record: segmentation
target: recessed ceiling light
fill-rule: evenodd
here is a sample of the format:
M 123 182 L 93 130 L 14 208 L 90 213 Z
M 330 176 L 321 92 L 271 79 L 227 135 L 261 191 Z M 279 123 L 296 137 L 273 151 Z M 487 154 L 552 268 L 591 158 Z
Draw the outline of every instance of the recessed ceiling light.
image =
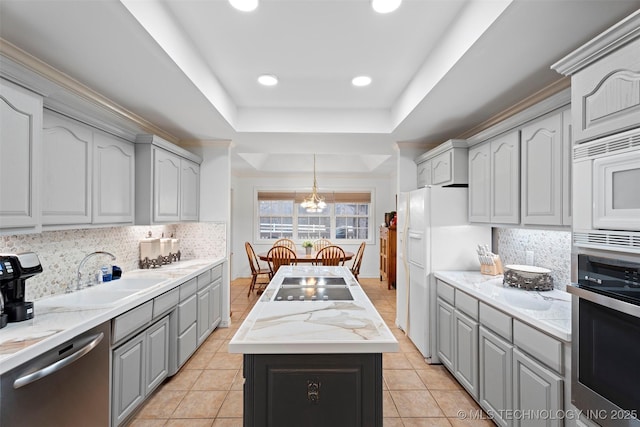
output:
M 391 12 L 397 9 L 400 5 L 402 0 L 372 0 L 372 8 L 377 12 L 382 14 Z
M 258 82 L 263 85 L 266 86 L 273 86 L 277 84 L 278 83 L 278 79 L 275 75 L 267 74 L 263 74 L 258 77 Z
M 238 10 L 246 12 L 248 12 L 252 11 L 256 9 L 258 5 L 258 0 L 229 0 L 229 2 L 232 6 Z
M 352 79 L 352 85 L 360 87 L 364 86 L 368 86 L 372 81 L 371 77 L 367 76 L 358 76 Z

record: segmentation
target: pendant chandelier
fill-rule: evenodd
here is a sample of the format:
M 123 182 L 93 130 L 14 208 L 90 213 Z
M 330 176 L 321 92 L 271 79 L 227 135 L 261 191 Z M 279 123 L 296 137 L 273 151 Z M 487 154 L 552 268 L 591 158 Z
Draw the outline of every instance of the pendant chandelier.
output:
M 301 207 L 305 208 L 307 212 L 312 213 L 322 212 L 323 209 L 327 206 L 324 200 L 324 198 L 319 195 L 317 191 L 316 168 L 315 153 L 313 159 L 313 181 L 312 194 L 306 197 L 301 204 Z

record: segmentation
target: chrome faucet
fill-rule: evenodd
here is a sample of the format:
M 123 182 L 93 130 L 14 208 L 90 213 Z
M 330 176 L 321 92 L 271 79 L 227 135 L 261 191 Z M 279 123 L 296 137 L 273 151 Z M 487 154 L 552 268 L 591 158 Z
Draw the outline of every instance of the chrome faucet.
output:
M 108 252 L 104 251 L 95 251 L 85 256 L 81 262 L 80 263 L 77 272 L 77 283 L 76 290 L 78 290 L 82 289 L 82 269 L 87 260 L 93 256 L 98 255 L 106 255 L 110 256 L 112 261 L 116 260 L 116 257 L 112 254 Z

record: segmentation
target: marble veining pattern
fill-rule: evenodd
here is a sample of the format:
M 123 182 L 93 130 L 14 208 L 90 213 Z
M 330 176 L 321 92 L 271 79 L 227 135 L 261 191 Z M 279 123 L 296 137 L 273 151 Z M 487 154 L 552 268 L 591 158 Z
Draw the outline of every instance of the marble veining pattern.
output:
M 43 267 L 42 273 L 27 280 L 25 300 L 32 300 L 65 292 L 69 284 L 75 284 L 78 265 L 87 254 L 97 250 L 112 252 L 117 257 L 113 264 L 122 268 L 123 272 L 137 269 L 139 258 L 139 240 L 147 235 L 150 230 L 155 237 L 175 235 L 180 241 L 182 259 L 207 259 L 224 257 L 226 253 L 226 225 L 222 223 L 183 223 L 167 225 L 115 227 L 48 231 L 35 234 L 0 236 L 0 253 L 17 253 L 31 251 L 37 254 Z M 98 256 L 92 259 L 85 266 L 87 272 L 94 271 L 107 262 L 112 262 L 107 258 Z
M 284 310 L 280 313 L 256 320 L 250 330 L 246 330 L 243 339 L 260 341 L 271 338 L 276 339 L 284 333 L 288 333 L 297 340 L 306 341 L 335 339 L 336 338 L 343 339 L 364 340 L 380 338 L 379 325 L 376 326 L 372 320 L 366 316 L 366 308 L 356 303 L 334 302 L 318 302 L 293 303 L 289 302 L 274 302 L 284 309 L 291 305 L 293 310 Z M 314 308 L 309 311 L 308 304 L 313 304 Z
M 565 291 L 555 290 L 541 292 L 525 290 L 502 285 L 503 276 L 487 276 L 474 271 L 437 271 L 434 276 L 494 307 L 557 338 L 567 342 L 571 342 L 571 295 Z
M 141 289 L 133 296 L 108 305 L 84 307 L 74 303 L 73 298 L 81 297 L 80 293 L 93 291 L 88 289 L 63 295 L 59 305 L 47 304 L 47 298 L 34 300 L 35 318 L 21 322 L 10 323 L 0 331 L 0 374 L 5 372 L 96 326 L 117 316 L 169 290 L 207 270 L 223 262 L 224 258 L 179 261 L 162 269 L 150 270 L 135 270 L 124 274 L 123 278 L 132 277 L 152 277 L 148 288 Z M 64 300 L 71 301 L 65 305 Z
M 347 267 L 302 267 L 281 267 L 277 274 L 269 284 L 262 297 L 256 304 L 230 342 L 229 351 L 235 353 L 313 353 L 317 352 L 330 353 L 374 352 L 397 351 L 397 342 Z M 345 278 L 354 301 L 274 301 L 274 295 L 285 277 L 312 275 L 340 276 Z
M 554 288 L 565 291 L 571 280 L 571 231 L 506 228 L 496 228 L 498 238 L 497 245 L 497 252 L 501 258 L 503 265 L 513 264 L 526 265 L 526 251 L 534 251 L 534 260 L 533 265 L 550 269 L 554 282 Z

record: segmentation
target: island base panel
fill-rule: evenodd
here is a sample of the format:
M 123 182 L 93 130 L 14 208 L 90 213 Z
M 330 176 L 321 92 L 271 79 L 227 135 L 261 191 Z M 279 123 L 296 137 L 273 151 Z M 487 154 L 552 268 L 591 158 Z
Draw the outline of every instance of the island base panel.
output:
M 383 414 L 382 407 L 382 355 L 378 353 L 368 354 L 290 354 L 286 355 L 272 354 L 260 355 L 244 354 L 244 427 L 359 427 L 382 427 Z

